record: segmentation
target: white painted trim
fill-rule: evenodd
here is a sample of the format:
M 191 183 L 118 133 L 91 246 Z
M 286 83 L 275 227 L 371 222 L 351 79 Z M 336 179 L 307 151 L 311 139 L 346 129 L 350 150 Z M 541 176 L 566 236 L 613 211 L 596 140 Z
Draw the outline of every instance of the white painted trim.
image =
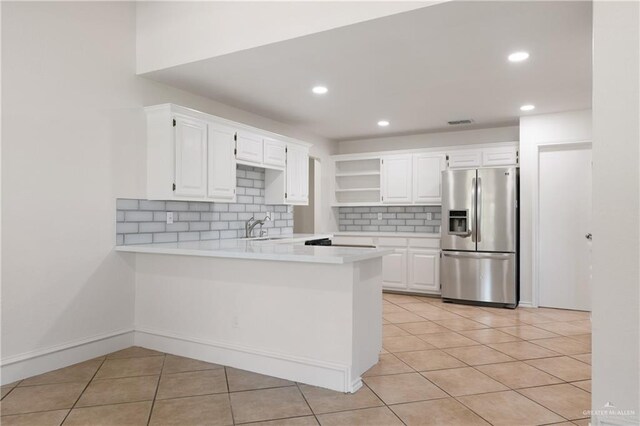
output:
M 509 142 L 503 142 L 479 144 L 455 145 L 424 148 L 416 148 L 412 149 L 396 150 L 369 152 L 360 153 L 340 154 L 331 155 L 331 157 L 334 161 L 357 160 L 376 159 L 382 156 L 407 154 L 426 153 L 444 153 L 468 149 L 479 150 L 487 148 L 514 147 L 519 148 L 519 141 L 513 141 Z
M 168 353 L 264 374 L 271 376 L 310 384 L 338 391 L 352 393 L 358 390 L 362 385 L 360 377 L 352 379 L 350 368 L 344 365 L 307 358 L 288 355 L 230 343 L 190 337 L 170 332 L 137 327 L 134 340 L 136 345 Z
M 540 153 L 545 149 L 564 146 L 571 147 L 587 146 L 591 147 L 593 143 L 589 140 L 580 139 L 578 140 L 568 140 L 548 141 L 536 144 L 535 153 L 535 166 L 533 171 L 532 180 L 533 185 L 532 190 L 533 199 L 532 200 L 532 277 L 531 281 L 532 287 L 532 307 L 539 307 L 539 261 L 540 257 L 539 252 L 539 234 L 540 228 L 539 219 L 540 215 L 539 206 L 539 183 Z
M 517 306 L 524 308 L 534 308 L 533 304 L 530 302 L 519 302 L 519 305 Z
M 0 362 L 1 384 L 6 384 L 29 377 L 65 367 L 132 346 L 134 341 L 134 330 L 130 328 L 102 334 L 42 349 L 4 358 Z

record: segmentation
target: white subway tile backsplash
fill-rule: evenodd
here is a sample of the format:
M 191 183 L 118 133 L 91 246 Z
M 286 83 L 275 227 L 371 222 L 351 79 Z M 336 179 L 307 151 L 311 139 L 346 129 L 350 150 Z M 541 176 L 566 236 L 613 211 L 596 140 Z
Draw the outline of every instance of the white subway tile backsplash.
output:
M 147 244 L 152 242 L 152 234 L 148 234 L 148 233 L 143 234 L 137 233 L 139 234 L 124 234 L 124 243 L 125 245 L 130 244 Z
M 154 233 L 153 236 L 153 242 L 156 243 L 177 242 L 178 240 L 178 234 L 175 232 L 165 232 L 163 233 Z
M 440 232 L 441 206 L 377 206 L 375 207 L 340 207 L 338 213 L 339 227 L 340 231 L 402 232 L 435 233 Z M 378 219 L 379 212 L 382 216 L 382 219 Z
M 211 228 L 209 222 L 189 222 L 189 231 L 207 231 Z
M 164 232 L 165 230 L 165 223 L 161 222 L 145 222 L 139 224 L 139 232 L 142 233 L 147 233 L 151 232 L 153 233 Z
M 139 210 L 143 210 L 147 211 L 150 210 L 152 211 L 157 210 L 162 211 L 166 210 L 166 202 L 164 201 L 139 200 Z
M 138 223 L 131 223 L 119 222 L 117 223 L 116 224 L 116 233 L 119 234 L 138 233 Z
M 153 213 L 146 211 L 125 211 L 125 222 L 132 222 L 153 221 Z
M 189 208 L 189 204 L 188 202 L 176 201 L 167 201 L 166 203 L 166 207 L 167 211 L 187 211 Z
M 189 226 L 188 222 L 175 222 L 172 224 L 166 224 L 166 231 L 169 232 L 177 232 L 186 231 L 188 230 Z
M 119 210 L 137 210 L 138 208 L 138 200 L 132 199 L 117 199 L 116 202 L 116 209 Z
M 179 233 L 178 234 L 178 241 L 196 241 L 200 239 L 200 235 L 199 232 L 181 232 Z
M 116 203 L 116 241 L 117 245 L 220 239 L 244 237 L 246 219 L 252 218 L 261 219 L 269 212 L 272 220 L 265 223 L 262 228 L 270 235 L 285 235 L 293 233 L 293 208 L 286 206 L 264 205 L 264 169 L 238 165 L 237 170 L 237 203 L 223 203 L 118 199 Z M 166 224 L 167 212 L 174 212 L 174 223 Z M 259 231 L 259 225 L 254 235 Z

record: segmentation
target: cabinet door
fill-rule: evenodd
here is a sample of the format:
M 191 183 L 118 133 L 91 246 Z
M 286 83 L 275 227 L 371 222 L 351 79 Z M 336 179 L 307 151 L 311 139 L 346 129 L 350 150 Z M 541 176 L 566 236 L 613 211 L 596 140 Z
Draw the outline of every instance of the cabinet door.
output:
M 237 160 L 249 162 L 257 164 L 262 164 L 263 158 L 263 141 L 261 137 L 257 135 L 239 130 L 237 133 L 236 150 L 237 148 L 236 158 Z
M 384 256 L 382 260 L 382 286 L 384 289 L 399 290 L 407 290 L 407 284 L 406 274 L 407 270 L 407 249 L 395 249 L 395 252 Z M 378 246 L 381 248 L 392 248 L 390 247 Z
M 516 147 L 503 147 L 499 148 L 492 148 L 484 149 L 482 153 L 482 166 L 513 166 L 517 165 L 518 161 L 518 151 Z
M 235 133 L 234 129 L 227 128 L 219 125 L 209 124 L 208 133 L 208 191 L 207 195 L 210 199 L 231 202 L 236 201 L 236 163 L 234 155 L 234 148 L 235 144 L 234 137 Z
M 263 163 L 267 165 L 284 168 L 286 163 L 286 152 L 285 154 L 286 145 L 284 142 L 272 139 L 264 139 L 264 156 Z
M 201 121 L 181 116 L 175 116 L 175 187 L 174 194 L 178 196 L 190 196 L 205 197 L 207 184 L 206 180 L 207 144 L 207 124 Z
M 467 150 L 462 150 L 460 151 L 455 151 L 448 154 L 448 166 L 450 169 L 461 168 L 472 168 L 481 167 L 482 153 L 483 152 L 474 150 L 473 151 Z
M 433 293 L 440 293 L 439 274 L 439 250 L 409 249 L 409 279 L 408 286 L 409 290 Z
M 382 192 L 382 202 L 386 204 L 402 204 L 411 203 L 412 195 L 412 155 L 400 155 L 398 156 L 387 156 L 382 158 L 381 188 Z
M 289 204 L 308 204 L 308 187 L 309 183 L 308 168 L 308 150 L 303 147 L 295 145 L 287 145 L 286 176 L 286 202 Z
M 417 154 L 413 156 L 413 203 L 439 203 L 441 200 L 441 173 L 445 168 L 445 155 Z

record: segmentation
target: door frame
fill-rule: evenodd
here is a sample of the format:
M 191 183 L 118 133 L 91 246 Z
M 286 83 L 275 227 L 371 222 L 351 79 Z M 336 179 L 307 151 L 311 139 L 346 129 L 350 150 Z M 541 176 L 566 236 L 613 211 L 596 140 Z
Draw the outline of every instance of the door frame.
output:
M 577 140 L 573 141 L 557 141 L 540 143 L 536 145 L 536 156 L 533 180 L 532 227 L 532 300 L 532 307 L 539 307 L 539 297 L 540 285 L 539 280 L 540 272 L 540 255 L 539 251 L 540 245 L 539 237 L 540 229 L 540 206 L 539 202 L 540 194 L 540 182 L 539 178 L 540 164 L 540 155 L 542 151 L 551 148 L 587 148 L 592 149 L 592 140 Z

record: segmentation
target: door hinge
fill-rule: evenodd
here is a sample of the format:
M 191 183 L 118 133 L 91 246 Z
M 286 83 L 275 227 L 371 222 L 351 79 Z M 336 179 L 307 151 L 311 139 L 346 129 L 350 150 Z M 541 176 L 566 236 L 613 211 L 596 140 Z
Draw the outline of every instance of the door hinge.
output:
M 381 201 L 384 201 L 384 196 L 381 196 Z
M 234 156 L 237 155 L 237 148 L 234 148 Z
M 384 164 L 384 160 L 381 160 L 381 164 Z
M 285 193 L 285 199 L 289 198 L 288 197 L 288 195 L 286 191 Z
M 172 123 L 173 127 L 176 127 L 176 119 L 173 119 Z
M 288 153 L 288 147 L 285 147 L 285 153 Z
M 173 183 L 172 188 L 173 191 L 177 190 L 176 189 L 176 185 L 177 184 Z
M 236 190 L 234 187 L 233 192 L 235 194 L 236 194 Z

